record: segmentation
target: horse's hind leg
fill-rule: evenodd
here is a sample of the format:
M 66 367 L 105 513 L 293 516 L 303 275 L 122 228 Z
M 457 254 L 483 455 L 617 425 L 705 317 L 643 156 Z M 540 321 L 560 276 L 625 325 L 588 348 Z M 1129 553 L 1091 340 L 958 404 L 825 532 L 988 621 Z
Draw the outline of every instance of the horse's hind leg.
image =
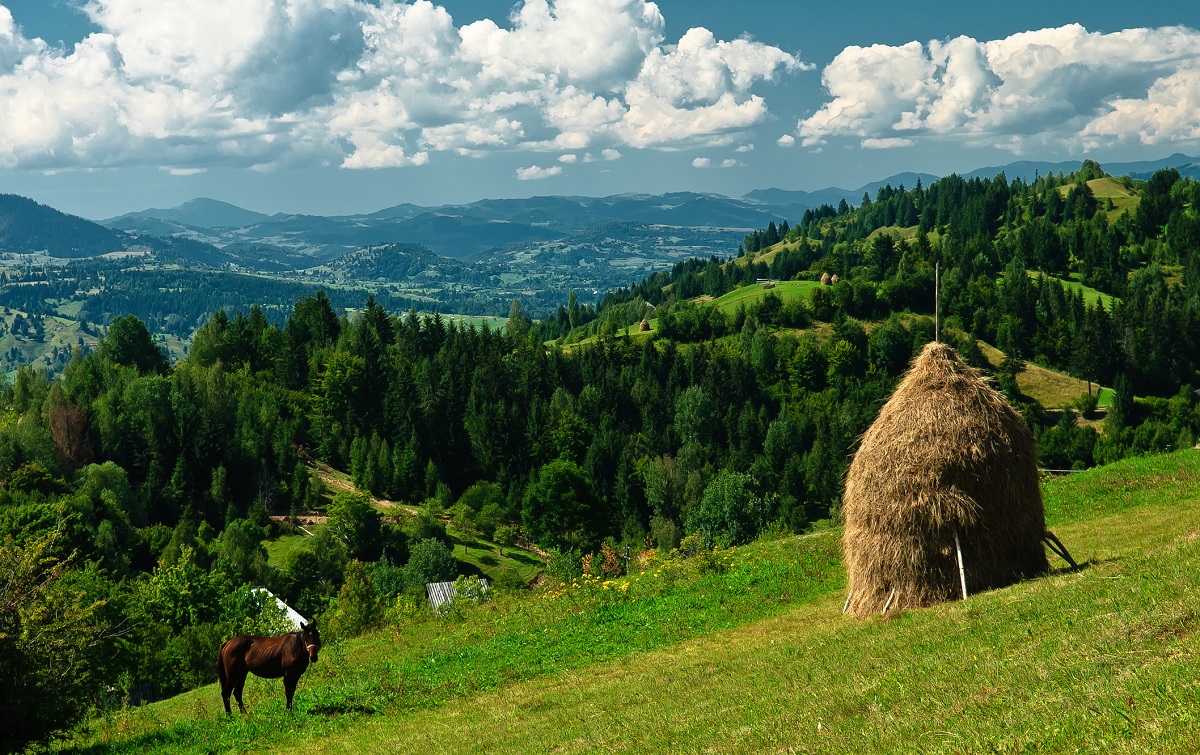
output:
M 234 684 L 233 689 L 233 693 L 237 701 L 241 713 L 245 715 L 246 711 L 242 698 L 242 694 L 247 675 L 241 675 Z
M 227 715 L 231 715 L 229 698 L 233 687 L 233 681 L 225 665 L 224 652 L 224 647 L 218 659 L 217 669 L 223 703 Z

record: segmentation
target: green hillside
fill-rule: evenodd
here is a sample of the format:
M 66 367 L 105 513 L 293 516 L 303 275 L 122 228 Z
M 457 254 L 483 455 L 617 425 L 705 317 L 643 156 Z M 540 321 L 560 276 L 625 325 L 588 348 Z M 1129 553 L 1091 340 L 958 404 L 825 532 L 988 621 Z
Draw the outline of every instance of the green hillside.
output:
M 714 300 L 715 305 L 725 314 L 732 314 L 740 306 L 748 306 L 758 304 L 769 294 L 775 294 L 784 302 L 805 300 L 813 289 L 820 287 L 820 283 L 813 281 L 780 281 L 773 284 L 758 283 L 747 285 L 723 295 Z
M 1053 561 L 1051 575 L 954 603 L 862 621 L 841 616 L 843 582 L 836 531 L 765 541 L 714 556 L 648 563 L 629 579 L 547 587 L 529 596 L 507 596 L 448 620 L 417 617 L 339 646 L 328 646 L 300 683 L 294 715 L 284 713 L 281 683 L 252 678 L 246 687 L 249 715 L 224 718 L 215 686 L 92 721 L 58 750 L 82 752 L 198 752 L 259 750 L 277 752 L 397 752 L 416 748 L 442 752 L 1194 752 L 1200 741 L 1194 718 L 1200 695 L 1193 673 L 1200 647 L 1195 630 L 1195 585 L 1200 577 L 1200 452 L 1191 451 L 1129 460 L 1043 484 L 1048 523 L 1084 566 L 1074 572 Z

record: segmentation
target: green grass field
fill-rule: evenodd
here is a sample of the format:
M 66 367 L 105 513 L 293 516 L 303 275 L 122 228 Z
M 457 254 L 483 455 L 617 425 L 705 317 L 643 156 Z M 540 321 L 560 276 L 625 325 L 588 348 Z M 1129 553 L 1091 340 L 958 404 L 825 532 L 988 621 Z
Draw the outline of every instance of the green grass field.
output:
M 1106 310 L 1111 312 L 1114 301 L 1116 297 L 1085 285 L 1077 280 L 1060 278 L 1055 276 L 1047 275 L 1038 271 L 1028 271 L 1029 278 L 1035 278 L 1040 275 L 1046 275 L 1048 279 L 1061 281 L 1065 288 L 1072 292 L 1082 291 L 1085 303 L 1092 306 L 1098 301 L 1102 302 Z
M 282 568 L 286 565 L 291 554 L 300 548 L 304 542 L 309 536 L 305 534 L 299 534 L 283 535 L 272 540 L 264 541 L 263 545 L 266 549 L 268 554 L 268 563 L 277 568 Z M 315 533 L 317 528 L 316 526 L 306 528 Z
M 816 281 L 780 281 L 775 286 L 767 287 L 763 284 L 755 284 L 744 286 L 721 296 L 713 301 L 722 313 L 729 314 L 735 312 L 739 306 L 747 306 L 758 303 L 769 293 L 773 293 L 785 302 L 807 299 L 811 291 L 821 285 Z
M 452 554 L 457 560 L 478 570 L 494 583 L 504 571 L 508 571 L 515 574 L 527 584 L 536 578 L 538 574 L 544 567 L 544 562 L 537 554 L 517 547 L 501 547 L 477 534 L 459 532 L 448 526 L 448 532 L 453 542 Z
M 463 326 L 472 325 L 477 329 L 483 329 L 485 326 L 493 331 L 500 330 L 504 330 L 507 324 L 507 318 L 495 316 L 476 316 L 466 315 L 451 314 L 447 315 L 443 315 L 443 319 L 449 322 L 451 321 Z
M 76 752 L 521 752 L 844 752 L 917 753 L 1005 752 L 1190 753 L 1200 749 L 1197 616 L 1200 579 L 1200 452 L 1191 451 L 1134 459 L 1043 483 L 1048 524 L 1084 566 L 1075 572 L 1054 561 L 1050 575 L 953 603 L 861 621 L 841 616 L 844 580 L 836 531 L 758 543 L 711 558 L 673 564 L 656 561 L 626 580 L 550 587 L 532 595 L 507 595 L 449 620 L 425 616 L 328 648 L 300 682 L 294 715 L 284 712 L 282 683 L 252 678 L 245 689 L 250 714 L 225 718 L 215 686 L 92 721 L 58 749 Z

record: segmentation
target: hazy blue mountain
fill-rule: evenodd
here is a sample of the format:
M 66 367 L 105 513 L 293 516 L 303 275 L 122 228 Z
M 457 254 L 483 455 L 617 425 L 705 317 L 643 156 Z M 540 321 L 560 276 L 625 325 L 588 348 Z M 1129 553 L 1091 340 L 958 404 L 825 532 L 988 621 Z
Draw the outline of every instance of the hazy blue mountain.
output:
M 1182 175 L 1194 178 L 1200 177 L 1200 158 L 1186 156 L 1178 152 L 1168 157 L 1154 160 L 1127 162 L 1100 163 L 1105 172 L 1115 176 L 1127 176 L 1144 180 L 1162 167 L 1176 167 Z M 964 178 L 990 178 L 1004 172 L 1009 181 L 1019 177 L 1030 183 L 1039 175 L 1061 172 L 1065 174 L 1079 169 L 1082 160 L 1057 162 L 1031 161 L 1019 161 L 1001 166 L 982 168 L 963 174 Z
M 123 221 L 128 222 L 140 220 L 158 220 L 201 228 L 239 228 L 266 221 L 270 216 L 245 209 L 229 203 L 208 198 L 196 198 L 174 208 L 166 209 L 149 209 L 120 216 L 101 222 L 110 227 L 118 227 Z
M 239 258 L 249 250 L 252 256 L 235 264 L 258 269 L 300 268 L 303 254 L 317 262 L 332 259 L 361 248 L 391 244 L 421 244 L 437 255 L 463 260 L 487 257 L 491 250 L 531 249 L 561 241 L 574 249 L 572 236 L 602 227 L 672 226 L 681 229 L 724 229 L 736 236 L 784 219 L 798 223 L 805 210 L 825 204 L 836 206 L 843 199 L 857 207 L 865 193 L 874 197 L 883 186 L 904 187 L 933 183 L 937 176 L 907 171 L 851 189 L 833 187 L 812 191 L 773 188 L 756 190 L 739 198 L 683 191 L 658 195 L 632 193 L 602 197 L 556 196 L 483 200 L 466 204 L 431 207 L 403 204 L 360 215 L 334 216 L 279 214 L 269 217 L 214 200 L 198 199 L 171 210 L 144 210 L 107 221 L 106 226 L 132 234 L 181 238 L 222 247 Z M 1010 179 L 1032 180 L 1036 174 L 1077 170 L 1080 161 L 1049 162 L 1019 161 L 1005 165 L 982 168 L 961 175 L 967 178 L 991 177 L 1003 172 Z M 1162 166 L 1173 165 L 1186 175 L 1200 177 L 1200 160 L 1177 153 L 1161 160 L 1103 165 L 1109 173 L 1144 178 Z M 724 234 L 712 246 L 696 245 L 699 256 L 732 254 Z M 279 250 L 279 259 L 270 259 L 269 250 Z
M 935 175 L 924 173 L 903 172 L 881 180 L 868 183 L 856 189 L 846 189 L 831 187 L 810 192 L 797 190 L 768 189 L 756 190 L 744 195 L 744 199 L 749 199 L 780 210 L 792 222 L 798 221 L 804 210 L 827 204 L 836 207 L 843 198 L 851 205 L 856 207 L 861 203 L 864 193 L 869 193 L 873 199 L 880 189 L 887 185 L 897 188 L 903 185 L 907 188 L 913 188 L 919 179 L 925 186 L 938 179 Z

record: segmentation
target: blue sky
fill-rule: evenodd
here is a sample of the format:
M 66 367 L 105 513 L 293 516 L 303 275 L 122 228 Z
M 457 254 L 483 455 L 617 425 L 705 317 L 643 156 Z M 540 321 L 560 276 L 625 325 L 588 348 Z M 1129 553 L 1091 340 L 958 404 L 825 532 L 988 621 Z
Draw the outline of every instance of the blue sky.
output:
M 1116 161 L 1200 153 L 1200 12 L 1191 3 L 1027 2 L 825 3 L 687 0 L 563 0 L 402 2 L 369 0 L 0 0 L 0 189 L 95 219 L 206 195 L 262 212 L 364 213 L 403 202 L 427 205 L 499 197 L 691 190 L 738 196 L 756 188 L 851 188 L 904 170 L 943 174 L 1023 159 Z

